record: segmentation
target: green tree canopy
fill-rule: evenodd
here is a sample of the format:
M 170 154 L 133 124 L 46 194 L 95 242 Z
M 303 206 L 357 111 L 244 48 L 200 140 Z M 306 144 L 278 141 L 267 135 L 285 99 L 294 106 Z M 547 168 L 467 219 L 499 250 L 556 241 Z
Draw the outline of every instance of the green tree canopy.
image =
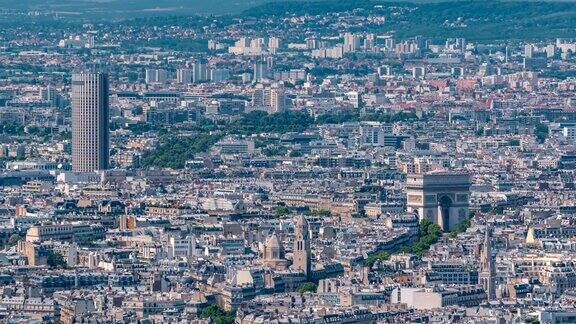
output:
M 200 134 L 196 136 L 167 138 L 163 142 L 163 143 L 154 150 L 145 153 L 142 158 L 142 163 L 144 167 L 159 167 L 179 169 L 184 168 L 186 161 L 192 159 L 196 154 L 208 151 L 212 145 L 216 143 L 222 137 L 219 135 Z
M 64 269 L 68 267 L 68 266 L 64 258 L 60 253 L 52 251 L 47 252 L 47 265 L 52 268 L 62 268 Z
M 18 234 L 13 234 L 9 237 L 8 241 L 8 245 L 10 246 L 12 246 L 16 245 L 21 238 Z
M 292 211 L 288 207 L 284 206 L 279 206 L 275 208 L 275 213 L 276 217 L 282 217 L 291 213 Z
M 200 315 L 200 317 L 205 319 L 209 318 L 216 324 L 233 324 L 235 317 L 235 311 L 225 311 L 219 307 L 215 305 L 210 305 L 203 309 Z
M 317 288 L 316 284 L 315 284 L 311 282 L 305 282 L 299 287 L 298 291 L 299 293 L 303 293 L 310 292 L 315 293 Z

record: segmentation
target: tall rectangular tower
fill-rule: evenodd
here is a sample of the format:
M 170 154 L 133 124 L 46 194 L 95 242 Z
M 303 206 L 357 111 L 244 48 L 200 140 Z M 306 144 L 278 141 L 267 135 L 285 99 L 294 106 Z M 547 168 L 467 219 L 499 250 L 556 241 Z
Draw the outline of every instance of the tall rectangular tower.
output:
M 312 258 L 310 236 L 309 232 L 310 230 L 309 223 L 303 215 L 299 215 L 296 220 L 294 236 L 293 261 L 293 268 L 297 270 L 303 271 L 308 279 L 312 274 Z
M 268 72 L 265 64 L 264 63 L 259 61 L 254 63 L 253 74 L 253 78 L 254 82 L 260 82 L 267 77 Z
M 72 91 L 71 95 L 72 105 L 72 161 L 73 171 L 78 172 L 93 172 L 97 170 L 104 170 L 108 168 L 109 160 L 109 87 L 107 74 L 101 73 L 80 73 L 72 75 Z
M 191 83 L 193 76 L 193 71 L 189 69 L 178 69 L 176 74 L 177 76 L 177 83 L 183 84 L 187 84 Z
M 193 61 L 192 68 L 192 83 L 196 84 L 207 80 L 208 73 L 207 68 L 207 62 L 201 59 L 200 59 Z

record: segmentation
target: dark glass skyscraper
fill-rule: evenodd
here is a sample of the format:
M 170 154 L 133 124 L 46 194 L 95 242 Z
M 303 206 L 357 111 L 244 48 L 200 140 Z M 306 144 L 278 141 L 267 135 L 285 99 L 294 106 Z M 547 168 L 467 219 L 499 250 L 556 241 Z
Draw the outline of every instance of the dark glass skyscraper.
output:
M 101 73 L 81 73 L 72 75 L 72 91 L 71 95 L 72 105 L 72 153 L 73 171 L 78 172 L 90 172 L 107 169 L 109 164 L 109 87 L 107 74 Z

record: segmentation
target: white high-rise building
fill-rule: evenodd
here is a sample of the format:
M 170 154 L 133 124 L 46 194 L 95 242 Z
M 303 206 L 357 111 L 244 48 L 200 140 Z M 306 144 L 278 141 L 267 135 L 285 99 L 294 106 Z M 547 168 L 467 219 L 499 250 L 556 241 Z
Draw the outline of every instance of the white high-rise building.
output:
M 276 49 L 280 48 L 281 42 L 279 38 L 275 37 L 270 37 L 268 43 L 268 48 L 271 49 Z
M 359 36 L 351 33 L 346 33 L 344 36 L 344 52 L 355 52 L 359 50 L 361 45 L 361 40 Z
M 267 78 L 267 70 L 266 65 L 262 62 L 258 62 L 254 63 L 253 81 L 255 82 L 259 82 L 266 78 Z
M 228 80 L 229 76 L 229 70 L 227 69 L 212 69 L 210 72 L 210 81 L 214 83 L 220 83 L 225 81 Z
M 266 107 L 269 101 L 269 100 L 266 99 L 266 94 L 267 96 L 266 90 L 262 88 L 264 87 L 259 87 L 254 90 L 252 97 L 252 104 L 251 102 L 252 107 L 260 107 L 258 108 Z
M 156 83 L 156 70 L 154 69 L 146 69 L 145 74 L 145 82 L 148 84 Z
M 208 79 L 208 71 L 206 62 L 203 60 L 197 60 L 192 63 L 192 82 L 194 83 L 198 83 L 209 80 Z
M 176 73 L 177 84 L 178 83 L 183 84 L 188 84 L 192 82 L 192 77 L 193 75 L 192 70 L 188 69 L 178 69 Z
M 394 50 L 395 45 L 395 41 L 394 38 L 390 37 L 386 37 L 385 40 L 384 47 L 385 45 L 386 50 L 390 51 Z
M 271 113 L 275 113 L 280 112 L 285 110 L 286 106 L 286 99 L 285 97 L 284 90 L 280 88 L 274 88 L 270 90 L 270 108 L 269 112 Z
M 306 45 L 307 49 L 313 50 L 311 49 L 317 49 L 319 44 L 318 45 L 318 40 L 314 37 L 310 38 L 306 38 Z
M 267 56 L 265 62 L 266 60 L 266 68 L 269 70 L 267 71 L 272 71 L 274 68 L 274 57 L 272 56 Z
M 382 77 L 387 76 L 391 76 L 392 74 L 392 70 L 390 66 L 386 65 L 384 66 L 378 67 L 377 71 L 379 76 Z
M 196 241 L 194 236 L 189 236 L 185 238 L 170 237 L 169 244 L 169 249 L 168 253 L 171 258 L 188 257 L 194 256 L 196 253 Z
M 263 48 L 265 43 L 265 39 L 263 38 L 256 38 L 251 40 L 250 45 L 251 48 Z
M 526 44 L 524 48 L 524 54 L 525 58 L 532 58 L 534 54 L 534 48 L 532 44 Z
M 251 38 L 243 37 L 236 41 L 235 46 L 237 47 L 241 47 L 245 48 L 246 47 L 250 47 L 251 40 L 249 39 Z
M 367 34 L 365 39 L 364 42 L 364 47 L 366 51 L 371 51 L 374 49 L 375 45 L 375 35 L 373 34 Z
M 412 74 L 413 78 L 424 78 L 426 73 L 425 67 L 413 67 L 412 70 Z
M 556 56 L 556 48 L 555 44 L 550 44 L 546 46 L 546 54 L 548 58 L 552 58 Z
M 161 84 L 165 84 L 167 81 L 168 77 L 168 73 L 166 70 L 162 69 L 158 69 L 157 72 L 157 82 Z
M 562 132 L 563 136 L 568 139 L 572 141 L 576 141 L 576 125 L 568 125 L 563 127 Z
M 166 83 L 167 81 L 168 74 L 166 70 L 162 69 L 146 69 L 146 78 L 145 80 L 147 84 L 153 84 L 157 83 L 162 84 Z

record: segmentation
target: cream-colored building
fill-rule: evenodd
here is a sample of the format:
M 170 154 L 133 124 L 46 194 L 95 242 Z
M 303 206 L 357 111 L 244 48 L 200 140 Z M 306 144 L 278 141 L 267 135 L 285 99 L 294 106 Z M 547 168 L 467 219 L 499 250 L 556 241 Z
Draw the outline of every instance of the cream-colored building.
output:
M 470 188 L 471 182 L 469 174 L 443 171 L 432 171 L 432 172 L 420 174 L 409 174 L 407 177 L 406 189 L 407 193 L 407 206 L 408 212 L 414 212 L 418 214 L 421 221 L 427 219 L 437 224 L 445 231 L 453 229 L 455 225 L 468 217 L 469 209 Z
M 408 307 L 420 310 L 424 310 L 437 309 L 452 305 L 469 306 L 476 306 L 486 299 L 486 294 L 483 289 L 473 286 L 467 286 L 460 288 L 444 288 L 440 287 L 426 288 L 398 287 L 391 292 L 391 304 L 404 304 Z
M 104 238 L 105 230 L 101 225 L 93 225 L 79 223 L 75 224 L 53 224 L 49 225 L 33 226 L 28 229 L 26 236 L 26 242 L 41 242 L 49 240 L 70 241 L 78 242 Z
M 285 258 L 283 246 L 275 232 L 267 238 L 264 246 L 262 258 L 262 263 L 276 270 L 284 270 L 288 267 L 288 263 Z

